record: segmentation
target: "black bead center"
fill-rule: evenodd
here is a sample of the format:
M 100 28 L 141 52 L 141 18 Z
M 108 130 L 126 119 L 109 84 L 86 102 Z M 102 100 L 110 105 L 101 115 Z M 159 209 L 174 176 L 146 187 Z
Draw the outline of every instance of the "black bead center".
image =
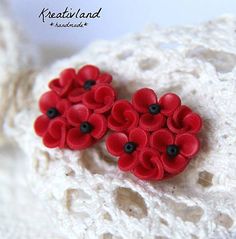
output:
M 153 104 L 149 105 L 149 109 L 148 107 L 149 113 L 153 114 L 157 114 L 161 112 L 160 111 L 161 109 L 159 104 Z
M 94 80 L 86 80 L 84 83 L 83 88 L 86 90 L 90 90 L 92 86 L 96 84 L 96 81 Z
M 81 132 L 87 134 L 85 133 L 90 133 L 92 131 L 93 127 L 89 122 L 85 121 L 86 122 L 82 122 L 80 126 L 80 130 Z
M 130 154 L 130 153 L 134 152 L 137 146 L 134 142 L 127 142 L 124 146 L 124 150 L 125 152 Z
M 48 118 L 52 119 L 60 115 L 59 111 L 55 108 L 52 108 L 48 109 L 48 110 L 46 114 L 48 117 Z
M 176 145 L 168 145 L 166 151 L 168 156 L 173 157 L 177 156 L 179 153 L 179 147 Z

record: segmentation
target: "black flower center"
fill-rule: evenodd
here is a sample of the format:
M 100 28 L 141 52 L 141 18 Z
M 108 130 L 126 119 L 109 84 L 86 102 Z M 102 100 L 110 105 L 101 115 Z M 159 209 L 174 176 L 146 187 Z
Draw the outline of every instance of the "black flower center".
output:
M 176 145 L 168 145 L 166 151 L 167 155 L 171 157 L 174 157 L 178 155 L 179 151 L 179 147 Z
M 160 111 L 161 109 L 159 104 L 151 104 L 151 106 L 150 104 L 148 108 L 149 112 L 149 113 L 153 114 L 157 114 L 161 112 Z
M 96 84 L 96 81 L 94 80 L 86 80 L 84 83 L 83 88 L 86 90 L 90 90 L 92 86 Z
M 48 117 L 48 118 L 52 119 L 60 115 L 59 111 L 55 108 L 52 108 L 48 109 L 48 110 L 46 114 Z
M 130 154 L 130 153 L 134 152 L 137 146 L 134 142 L 127 142 L 124 146 L 124 150 L 125 152 Z
M 89 122 L 85 121 L 86 122 L 82 122 L 80 125 L 80 130 L 81 132 L 87 134 L 85 133 L 90 133 L 92 131 L 93 127 Z

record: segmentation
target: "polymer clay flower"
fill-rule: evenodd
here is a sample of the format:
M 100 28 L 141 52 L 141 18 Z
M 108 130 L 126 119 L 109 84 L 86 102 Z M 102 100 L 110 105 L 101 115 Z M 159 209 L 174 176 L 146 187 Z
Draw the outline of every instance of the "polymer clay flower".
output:
M 107 84 L 111 83 L 112 79 L 111 75 L 107 73 L 101 73 L 98 67 L 91 65 L 86 65 L 79 69 L 79 70 L 75 78 L 74 83 L 73 90 L 69 93 L 68 98 L 71 102 L 77 103 L 82 101 L 83 96 L 91 90 L 95 85 L 102 84 Z
M 138 155 L 138 162 L 133 171 L 134 175 L 140 179 L 147 180 L 159 180 L 163 179 L 164 175 L 164 170 L 162 162 L 160 158 L 160 155 L 158 151 L 152 148 L 147 147 L 142 149 L 141 149 Z
M 66 122 L 64 118 L 60 117 L 59 117 L 54 120 L 50 122 L 48 128 L 47 132 L 43 135 L 43 143 L 46 147 L 51 148 L 57 148 L 55 147 L 61 148 L 65 148 L 66 144 L 66 139 L 67 129 L 68 127 Z
M 183 105 L 179 107 L 178 107 L 172 116 L 167 119 L 167 127 L 174 133 L 178 134 L 187 132 L 190 133 L 198 133 L 200 130 L 202 126 L 202 120 L 200 116 L 192 111 L 190 108 L 184 105 Z
M 93 89 L 86 93 L 83 98 L 82 103 L 90 109 L 94 110 L 95 113 L 104 113 L 110 110 L 113 105 L 116 98 L 116 93 L 114 89 L 108 84 L 99 84 L 95 86 L 94 85 Z
M 49 83 L 49 88 L 58 94 L 59 96 L 66 97 L 68 96 L 69 100 L 73 102 L 79 102 L 82 100 L 82 96 L 87 92 L 92 89 L 92 87 L 96 85 L 101 83 L 105 83 L 109 84 L 112 80 L 112 76 L 110 74 L 106 73 L 101 73 L 98 67 L 91 65 L 85 65 L 76 72 L 76 69 L 72 68 L 69 68 L 64 70 L 60 73 L 59 78 L 57 78 L 53 80 Z
M 74 85 L 75 85 L 75 79 L 78 77 L 76 73 L 76 70 L 72 68 L 66 68 L 68 69 L 64 69 L 60 74 L 59 77 L 50 81 L 48 86 L 52 91 L 56 92 L 59 96 L 64 97 L 72 90 Z
M 179 173 L 184 170 L 187 165 L 192 157 L 196 155 L 200 147 L 200 144 L 198 139 L 194 134 L 186 133 L 175 135 L 167 129 L 161 129 L 152 133 L 150 140 L 150 146 L 157 150 L 161 153 L 161 158 L 165 171 L 171 174 L 175 174 Z
M 119 157 L 118 162 L 118 167 L 123 171 L 129 171 L 134 169 L 138 162 L 138 152 L 148 144 L 149 139 L 148 135 L 145 131 L 140 128 L 135 128 L 130 130 L 129 134 L 118 132 L 117 132 L 110 134 L 106 140 L 106 146 L 109 153 L 115 156 Z
M 128 131 L 138 126 L 139 119 L 139 115 L 138 114 L 133 107 L 129 101 L 125 100 L 117 100 L 114 104 L 112 108 L 111 112 L 108 118 L 108 128 L 114 131 L 122 132 L 123 131 Z
M 143 88 L 135 92 L 132 98 L 132 103 L 135 109 L 136 110 L 141 114 L 139 122 L 139 126 L 145 130 L 150 131 L 154 131 L 161 128 L 165 125 L 166 121 L 166 116 L 171 116 L 177 108 L 181 104 L 181 100 L 180 99 L 177 95 L 172 93 L 168 93 L 164 95 L 158 100 L 156 93 L 151 89 L 147 88 Z
M 107 123 L 106 119 L 103 115 L 94 113 L 91 113 L 91 112 L 87 107 L 82 104 L 77 104 L 72 106 L 68 109 L 66 117 L 68 122 L 72 127 L 69 130 L 67 136 L 67 144 L 69 148 L 75 150 L 79 150 L 84 149 L 90 146 L 98 140 L 102 138 L 105 134 L 107 130 Z
M 70 106 L 70 102 L 69 101 L 65 99 L 61 99 L 56 93 L 52 91 L 48 91 L 42 95 L 39 101 L 39 106 L 40 110 L 43 114 L 38 117 L 35 121 L 34 126 L 35 131 L 39 136 L 43 137 L 47 132 L 50 122 L 58 118 L 65 116 L 65 114 L 67 110 Z

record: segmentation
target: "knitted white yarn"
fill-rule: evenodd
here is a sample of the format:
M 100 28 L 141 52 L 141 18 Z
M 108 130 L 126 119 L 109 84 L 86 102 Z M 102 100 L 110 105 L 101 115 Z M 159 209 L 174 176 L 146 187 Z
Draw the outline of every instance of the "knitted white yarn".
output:
M 51 215 L 70 239 L 87 238 L 104 238 L 129 239 L 142 238 L 149 239 L 172 238 L 176 239 L 189 238 L 217 238 L 236 238 L 236 114 L 236 19 L 228 15 L 195 27 L 179 27 L 163 29 L 152 27 L 144 31 L 113 42 L 97 42 L 83 52 L 71 58 L 59 61 L 50 68 L 38 75 L 34 84 L 32 94 L 32 108 L 25 104 L 23 110 L 15 115 L 15 126 L 13 130 L 6 125 L 6 131 L 14 137 L 29 156 L 32 164 L 32 171 L 30 181 L 34 190 L 50 209 Z M 203 117 L 204 123 L 203 129 L 199 136 L 203 146 L 197 157 L 192 160 L 189 167 L 180 175 L 172 179 L 161 182 L 152 183 L 139 180 L 128 173 L 123 173 L 118 170 L 114 159 L 107 155 L 102 144 L 83 152 L 66 150 L 48 149 L 43 146 L 40 139 L 34 133 L 32 125 L 35 118 L 39 113 L 36 102 L 42 93 L 47 90 L 48 81 L 58 75 L 61 70 L 67 67 L 79 67 L 87 63 L 98 65 L 101 69 L 111 72 L 114 77 L 114 86 L 118 89 L 119 97 L 129 98 L 136 89 L 146 86 L 155 89 L 159 95 L 169 91 L 175 92 L 181 97 L 182 101 Z

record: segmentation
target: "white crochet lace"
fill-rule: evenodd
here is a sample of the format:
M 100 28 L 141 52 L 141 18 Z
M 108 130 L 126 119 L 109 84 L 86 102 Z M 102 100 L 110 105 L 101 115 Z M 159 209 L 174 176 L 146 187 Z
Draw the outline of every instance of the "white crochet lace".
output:
M 24 105 L 23 109 L 14 115 L 14 128 L 5 123 L 6 132 L 15 138 L 31 159 L 32 169 L 30 180 L 31 185 L 34 191 L 44 202 L 50 210 L 52 218 L 57 221 L 62 229 L 70 239 L 86 238 L 104 238 L 129 239 L 142 238 L 149 239 L 172 238 L 176 239 L 189 238 L 236 238 L 236 134 L 236 19 L 226 16 L 195 27 L 179 27 L 163 29 L 152 27 L 144 31 L 113 42 L 97 42 L 83 52 L 71 58 L 59 61 L 50 68 L 39 74 L 34 83 L 31 98 L 32 106 Z M 67 67 L 79 67 L 87 63 L 98 65 L 102 69 L 110 72 L 114 77 L 114 85 L 117 89 L 120 97 L 128 98 L 137 89 L 144 86 L 154 88 L 159 95 L 169 91 L 177 93 L 187 105 L 202 116 L 204 121 L 204 126 L 202 131 L 199 135 L 202 145 L 201 151 L 191 162 L 189 167 L 180 175 L 172 179 L 161 182 L 152 183 L 139 180 L 131 175 L 118 171 L 115 160 L 106 153 L 102 144 L 83 152 L 66 150 L 48 149 L 43 146 L 40 139 L 34 133 L 32 125 L 35 118 L 39 113 L 37 102 L 41 94 L 46 91 L 48 81 L 58 75 L 61 70 Z
M 32 47 L 28 42 L 23 36 L 22 32 L 19 30 L 18 25 L 9 18 L 5 16 L 7 11 L 5 5 L 1 5 L 6 1 L 0 3 L 0 95 L 1 99 L 0 102 L 0 142 L 3 141 L 2 129 L 3 121 L 8 121 L 8 125 L 13 123 L 11 121 L 15 114 L 21 110 L 21 106 L 25 108 L 25 103 L 26 97 L 30 92 L 29 85 L 30 87 L 29 77 L 32 73 L 35 64 L 33 60 L 35 53 Z
M 29 166 L 27 158 L 19 149 L 12 145 L 3 143 L 5 139 L 2 134 L 2 123 L 4 122 L 10 127 L 14 127 L 13 119 L 17 112 L 21 111 L 22 107 L 26 108 L 27 103 L 24 100 L 30 91 L 28 80 L 33 67 L 32 60 L 29 56 L 33 52 L 29 52 L 31 48 L 23 38 L 16 24 L 6 16 L 6 7 L 1 0 L 0 3 L 0 239 L 64 239 L 64 237 L 59 233 L 51 222 L 42 205 L 41 201 L 37 199 L 35 195 L 32 194 L 25 176 Z

